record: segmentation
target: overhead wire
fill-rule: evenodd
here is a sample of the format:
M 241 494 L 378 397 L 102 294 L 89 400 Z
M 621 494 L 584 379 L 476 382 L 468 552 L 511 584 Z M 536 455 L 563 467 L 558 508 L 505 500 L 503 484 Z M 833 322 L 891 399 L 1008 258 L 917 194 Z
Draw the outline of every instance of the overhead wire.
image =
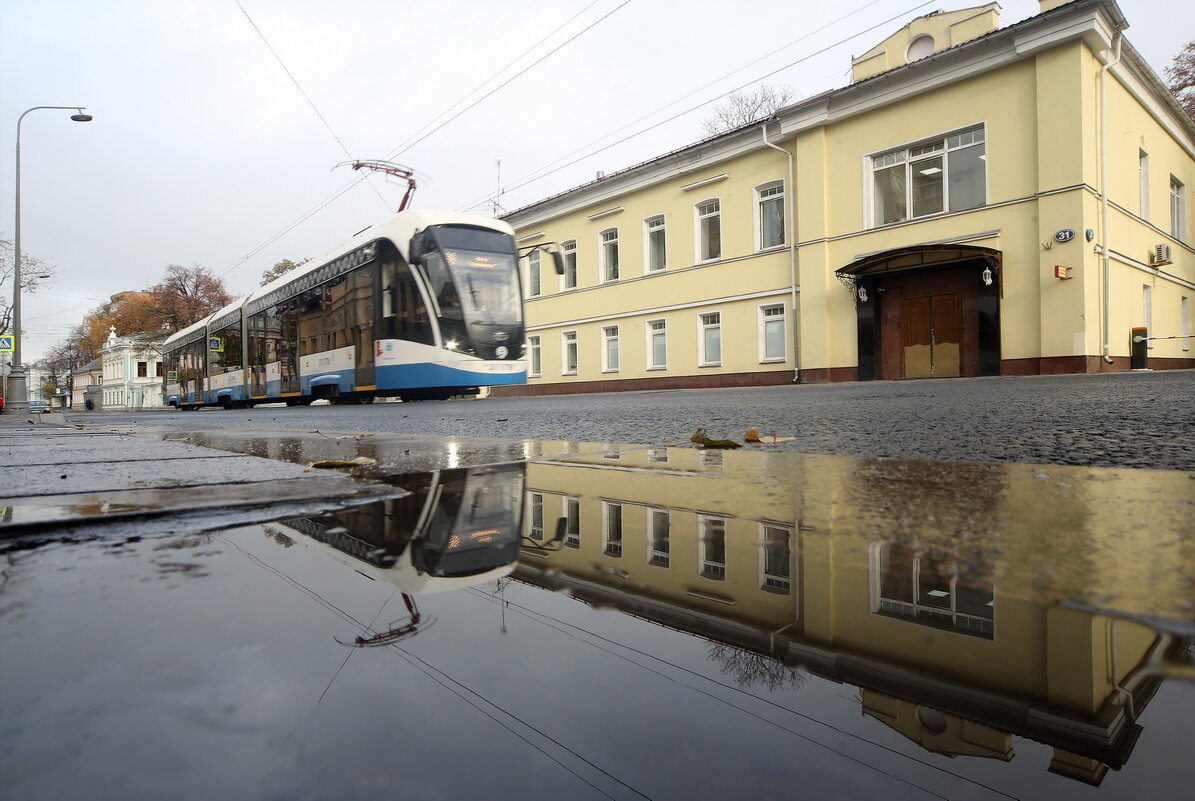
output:
M 458 117 L 548 58 L 599 24 L 633 0 L 625 0 L 619 6 L 588 25 L 579 32 L 524 69 L 497 86 L 485 95 L 459 111 L 455 115 L 413 141 L 409 138 L 385 156 L 384 160 L 389 160 L 422 141 Z M 347 183 L 294 220 L 244 256 L 217 273 L 217 277 L 223 277 L 279 240 L 355 187 L 368 176 L 360 175 Z M 582 10 L 526 51 L 523 55 L 538 46 L 594 5 L 598 0 Z M 487 84 L 520 59 L 516 59 L 480 84 L 479 88 Z M 448 108 L 454 108 L 479 89 L 475 88 L 463 96 L 461 101 Z M 425 125 L 416 135 L 426 129 Z

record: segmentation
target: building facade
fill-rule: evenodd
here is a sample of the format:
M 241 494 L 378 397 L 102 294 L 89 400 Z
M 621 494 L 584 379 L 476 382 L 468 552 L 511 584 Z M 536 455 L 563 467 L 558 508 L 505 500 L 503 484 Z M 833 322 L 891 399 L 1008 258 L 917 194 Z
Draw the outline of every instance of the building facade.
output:
M 156 345 L 127 337 L 117 337 L 115 329 L 110 327 L 109 337 L 100 352 L 102 387 L 102 405 L 104 409 L 131 410 L 164 407 L 162 387 L 163 365 L 160 351 Z
M 1128 370 L 1135 327 L 1162 338 L 1148 342 L 1150 368 L 1193 367 L 1191 312 L 1195 275 L 1190 188 L 1195 180 L 1195 126 L 1122 34 L 1128 25 L 1118 5 L 1108 0 L 1043 1 L 1041 14 L 1002 30 L 996 3 L 919 18 L 854 60 L 852 84 L 779 111 L 771 116 L 508 214 L 521 246 L 557 242 L 566 272 L 558 277 L 533 255 L 523 260 L 530 382 L 494 394 L 753 385 L 804 382 Z

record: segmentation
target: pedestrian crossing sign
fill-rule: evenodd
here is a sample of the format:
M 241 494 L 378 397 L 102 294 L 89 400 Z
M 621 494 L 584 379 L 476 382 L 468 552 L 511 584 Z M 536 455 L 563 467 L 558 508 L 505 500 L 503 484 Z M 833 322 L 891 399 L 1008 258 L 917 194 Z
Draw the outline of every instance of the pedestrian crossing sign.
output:
M 209 352 L 216 353 L 224 353 L 224 340 L 220 337 L 210 337 L 208 341 L 209 343 L 208 348 Z
M 9 335 L 0 336 L 0 352 L 14 352 L 15 349 L 14 344 L 14 336 Z

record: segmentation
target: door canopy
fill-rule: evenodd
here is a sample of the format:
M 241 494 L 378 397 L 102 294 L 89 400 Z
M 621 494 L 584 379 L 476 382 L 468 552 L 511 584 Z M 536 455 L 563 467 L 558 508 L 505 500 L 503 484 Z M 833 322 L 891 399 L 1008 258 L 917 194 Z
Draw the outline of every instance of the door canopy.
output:
M 1001 251 L 989 248 L 957 244 L 927 244 L 889 250 L 863 256 L 850 264 L 836 270 L 837 279 L 854 295 L 857 282 L 864 277 L 875 277 L 893 273 L 934 269 L 965 261 L 981 260 L 985 261 L 985 269 L 995 273 L 999 272 L 1002 259 Z

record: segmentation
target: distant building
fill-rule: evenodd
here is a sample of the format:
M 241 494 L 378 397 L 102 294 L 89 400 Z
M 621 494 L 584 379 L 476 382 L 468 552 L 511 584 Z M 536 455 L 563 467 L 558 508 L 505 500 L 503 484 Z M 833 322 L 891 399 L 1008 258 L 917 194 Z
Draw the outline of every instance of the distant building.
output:
M 521 263 L 526 301 L 528 384 L 494 389 L 499 395 L 913 378 L 1120 371 L 1129 369 L 1132 328 L 1171 338 L 1150 343 L 1150 368 L 1195 368 L 1191 316 L 1195 287 L 1191 186 L 1195 186 L 1195 126 L 1123 34 L 1129 23 L 1113 0 L 1041 0 L 1042 14 L 1000 29 L 997 3 L 922 16 L 854 60 L 851 85 L 797 103 L 770 116 L 507 214 L 521 246 L 558 242 L 567 268 L 559 278 L 535 253 Z
M 95 388 L 89 393 L 87 388 L 92 387 L 99 389 L 103 383 L 103 370 L 101 361 L 97 359 L 72 372 L 71 409 L 81 410 L 85 409 L 86 397 L 94 397 Z M 103 405 L 98 401 L 92 401 L 97 409 Z
M 103 409 L 133 410 L 162 407 L 162 362 L 158 343 L 152 343 L 128 337 L 117 337 L 115 328 L 110 328 L 109 336 L 104 347 L 100 351 Z

